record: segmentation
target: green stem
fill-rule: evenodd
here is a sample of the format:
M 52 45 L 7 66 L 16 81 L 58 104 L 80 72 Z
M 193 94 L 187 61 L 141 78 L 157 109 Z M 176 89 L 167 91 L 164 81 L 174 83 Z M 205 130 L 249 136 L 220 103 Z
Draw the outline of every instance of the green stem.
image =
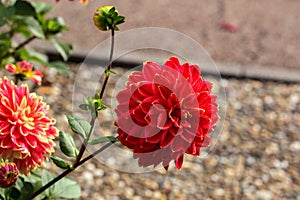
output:
M 114 48 L 114 23 L 111 28 L 111 49 L 110 53 L 109 62 L 106 70 L 108 71 L 111 70 L 112 65 L 112 61 Z M 104 94 L 105 89 L 107 85 L 110 74 L 111 73 L 106 73 L 106 76 L 101 90 L 100 94 L 100 98 L 101 100 Z
M 96 118 L 93 117 L 90 122 L 91 127 L 89 132 L 87 136 L 84 140 L 79 151 L 78 155 L 74 164 L 72 165 L 75 167 L 77 167 L 85 151 L 88 144 L 88 142 L 92 134 L 94 127 Z
M 73 168 L 69 168 L 64 171 L 49 182 L 45 185 L 43 186 L 32 195 L 28 200 L 32 200 L 44 191 L 53 185 L 61 179 L 66 176 L 73 171 L 78 167 L 94 157 L 98 154 L 100 153 L 109 147 L 117 141 L 113 141 L 106 144 L 96 151 L 85 158 L 78 162 L 77 166 L 73 166 Z
M 74 164 L 74 166 L 77 166 L 81 159 L 86 149 L 86 147 L 91 136 L 93 131 L 93 129 L 95 122 L 96 118 L 92 117 L 92 119 L 90 123 L 91 124 L 91 128 L 89 133 L 83 143 L 81 147 L 78 155 L 76 160 Z M 114 48 L 114 25 L 112 25 L 111 30 L 111 49 L 109 58 L 109 62 L 107 67 L 106 70 L 110 70 L 112 65 L 112 61 Z M 106 73 L 106 77 L 103 84 L 100 94 L 100 99 L 102 99 L 104 94 L 105 89 L 108 82 L 109 74 L 110 73 Z
M 82 158 L 86 149 L 89 140 L 93 132 L 94 127 L 96 119 L 97 118 L 93 117 L 92 118 L 90 122 L 91 128 L 89 132 L 89 133 L 83 142 L 78 155 L 75 162 L 74 163 L 72 168 L 67 169 L 60 174 L 38 190 L 29 198 L 29 200 L 34 198 L 53 185 L 61 179 L 66 176 L 71 172 L 81 165 L 103 151 L 114 143 L 116 141 L 108 143 L 96 151 L 85 158 L 83 160 Z M 111 30 L 111 48 L 109 60 L 109 63 L 106 70 L 110 70 L 112 66 L 112 62 L 114 47 L 114 25 L 112 25 Z M 105 89 L 107 85 L 109 77 L 109 73 L 106 73 L 106 76 L 100 93 L 100 97 L 102 100 L 104 93 Z
M 1 60 L 11 55 L 14 55 L 16 52 L 17 51 L 29 43 L 35 39 L 36 39 L 36 36 L 32 36 L 26 40 L 13 49 L 12 51 L 7 53 L 0 57 L 0 61 Z

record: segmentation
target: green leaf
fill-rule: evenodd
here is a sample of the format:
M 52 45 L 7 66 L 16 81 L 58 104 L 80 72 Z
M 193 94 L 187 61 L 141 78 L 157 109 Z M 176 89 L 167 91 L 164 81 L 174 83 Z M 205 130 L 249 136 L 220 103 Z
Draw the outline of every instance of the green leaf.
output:
M 117 73 L 111 70 L 105 70 L 105 74 L 107 75 L 112 74 L 116 75 Z
M 69 124 L 73 132 L 80 135 L 84 138 L 87 138 L 88 133 L 89 134 L 91 127 L 91 125 L 86 121 L 78 117 L 71 115 L 66 115 Z
M 0 3 L 0 27 L 6 24 L 5 17 L 5 9 L 6 9 L 4 5 Z
M 0 27 L 6 24 L 7 23 L 7 19 L 8 20 L 13 16 L 15 15 L 15 8 L 11 6 L 5 7 L 7 6 L 4 6 L 1 2 L 0 4 Z
M 51 194 L 53 198 L 67 198 L 72 199 L 79 198 L 81 195 L 81 190 L 80 186 L 76 182 L 72 180 L 67 178 L 64 178 L 55 184 L 55 188 L 52 192 L 52 194 Z
M 79 151 L 76 147 L 74 140 L 74 138 L 69 134 L 63 131 L 60 131 L 59 136 L 59 143 L 61 151 L 67 156 L 71 157 L 75 157 L 77 156 Z
M 46 65 L 48 62 L 48 57 L 46 55 L 30 50 L 23 48 L 19 50 L 20 56 L 22 60 L 33 61 L 40 63 L 44 65 Z
M 21 193 L 20 198 L 17 199 L 21 200 L 26 200 L 33 194 L 34 188 L 32 183 L 28 182 L 24 182 L 23 186 L 20 191 L 21 191 Z
M 79 198 L 81 195 L 81 190 L 79 185 L 74 181 L 67 178 L 63 178 L 57 182 L 52 186 L 45 191 L 46 196 L 52 199 L 57 198 Z M 42 184 L 44 185 L 46 184 L 54 178 L 54 176 L 46 170 L 43 170 L 42 177 Z
M 50 156 L 50 159 L 54 162 L 56 166 L 61 168 L 63 169 L 67 169 L 71 167 L 71 165 L 65 161 L 63 159 L 56 156 Z
M 89 140 L 88 143 L 89 144 L 93 145 L 101 143 L 110 142 L 116 142 L 117 140 L 118 139 L 112 136 L 105 136 L 107 137 L 103 137 L 92 139 Z
M 66 75 L 71 75 L 72 73 L 72 72 L 65 63 L 64 63 L 60 61 L 56 61 L 48 63 L 48 65 L 47 66 L 55 69 L 60 73 Z
M 73 46 L 71 44 L 67 44 L 61 43 L 54 39 L 51 39 L 51 41 L 56 49 L 62 57 L 64 61 L 67 61 L 73 49 Z
M 17 1 L 14 6 L 15 10 L 15 14 L 18 15 L 32 16 L 36 16 L 36 13 L 34 8 L 29 2 L 25 1 Z
M 36 12 L 41 15 L 44 15 L 53 9 L 53 7 L 45 3 L 41 2 L 33 2 L 31 3 L 33 7 L 34 7 Z
M 114 24 L 117 25 L 118 25 L 125 22 L 125 17 L 123 16 L 117 16 L 113 18 Z
M 52 174 L 46 170 L 43 170 L 41 178 L 42 178 L 42 185 L 45 185 L 49 182 L 54 178 Z M 49 197 L 52 192 L 53 188 L 53 186 L 45 190 L 46 197 L 47 196 Z
M 79 107 L 80 109 L 85 110 L 89 110 L 89 105 L 87 104 L 80 104 Z
M 32 17 L 25 17 L 23 20 L 23 22 L 27 25 L 29 29 L 32 33 L 34 35 L 39 38 L 40 38 L 44 39 L 45 37 L 43 30 L 40 24 L 37 20 Z
M 0 188 L 0 199 L 2 199 L 0 200 L 5 199 L 5 189 L 4 188 Z

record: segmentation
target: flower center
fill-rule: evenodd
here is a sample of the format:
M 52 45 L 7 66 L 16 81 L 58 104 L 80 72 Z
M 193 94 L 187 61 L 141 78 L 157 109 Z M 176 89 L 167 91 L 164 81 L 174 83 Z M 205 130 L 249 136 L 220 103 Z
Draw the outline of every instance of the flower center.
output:
M 7 172 L 5 176 L 6 178 L 6 182 L 9 184 L 15 182 L 15 179 L 17 175 L 15 172 Z

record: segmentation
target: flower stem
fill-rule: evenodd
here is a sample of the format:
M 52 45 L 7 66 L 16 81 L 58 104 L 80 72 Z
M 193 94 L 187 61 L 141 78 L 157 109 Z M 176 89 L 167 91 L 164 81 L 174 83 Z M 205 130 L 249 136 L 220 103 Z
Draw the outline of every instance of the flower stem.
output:
M 29 43 L 35 39 L 36 39 L 36 36 L 32 36 L 26 40 L 13 49 L 12 51 L 7 53 L 0 57 L 0 61 L 1 60 L 11 55 L 14 55 L 16 52 L 17 51 Z
M 89 140 L 93 132 L 94 127 L 96 119 L 96 117 L 92 117 L 91 121 L 90 122 L 91 128 L 88 135 L 87 136 L 83 142 L 78 155 L 75 162 L 74 163 L 72 168 L 69 168 L 64 171 L 45 185 L 43 186 L 32 195 L 28 200 L 34 199 L 36 197 L 48 188 L 50 187 L 73 171 L 79 166 L 83 164 L 87 161 L 91 159 L 95 156 L 103 151 L 114 143 L 116 142 L 114 141 L 110 142 L 106 144 L 99 149 L 83 159 L 82 158 L 86 149 Z M 112 25 L 111 30 L 111 49 L 110 53 L 108 66 L 107 66 L 106 70 L 110 70 L 112 66 L 112 62 L 114 47 L 114 25 Z M 100 93 L 100 97 L 102 100 L 104 93 L 105 89 L 107 85 L 109 77 L 109 73 L 106 73 L 106 76 Z
M 112 141 L 104 145 L 99 149 L 94 152 L 85 158 L 78 162 L 77 166 L 73 166 L 73 168 L 69 168 L 64 171 L 49 182 L 45 185 L 43 186 L 32 195 L 28 200 L 34 199 L 36 197 L 44 191 L 53 185 L 61 179 L 66 176 L 73 171 L 78 167 L 94 157 L 98 154 L 100 153 L 109 147 L 117 141 Z
M 86 149 L 86 147 L 91 136 L 93 131 L 93 129 L 95 122 L 96 119 L 93 116 L 90 123 L 91 124 L 91 128 L 89 133 L 87 136 L 87 137 L 82 144 L 81 148 L 80 149 L 79 153 L 74 164 L 75 168 L 78 165 Z M 106 70 L 110 70 L 112 65 L 112 60 L 114 48 L 114 25 L 112 25 L 111 30 L 111 49 L 109 58 L 109 62 L 107 67 Z M 106 75 L 100 94 L 100 99 L 102 99 L 104 94 L 105 89 L 108 82 L 109 77 L 109 73 L 106 73 Z
M 112 61 L 114 48 L 114 24 L 112 24 L 111 31 L 111 49 L 110 53 L 109 62 L 106 70 L 111 70 L 112 65 Z M 101 90 L 100 94 L 100 98 L 101 100 L 104 94 L 105 89 L 107 85 L 110 74 L 111 73 L 106 73 L 106 76 Z
M 88 144 L 88 142 L 92 134 L 94 127 L 96 118 L 92 117 L 91 121 L 90 122 L 91 127 L 89 132 L 87 136 L 84 140 L 79 151 L 78 155 L 74 164 L 72 165 L 76 168 L 78 165 L 85 151 Z

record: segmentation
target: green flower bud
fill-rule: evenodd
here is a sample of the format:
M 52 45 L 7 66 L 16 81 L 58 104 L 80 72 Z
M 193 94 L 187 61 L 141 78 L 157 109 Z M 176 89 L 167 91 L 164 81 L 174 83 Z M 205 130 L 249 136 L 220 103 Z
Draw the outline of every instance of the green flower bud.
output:
M 94 23 L 97 28 L 102 31 L 106 31 L 111 29 L 114 24 L 114 30 L 119 30 L 117 26 L 117 25 L 123 23 L 125 19 L 125 17 L 123 16 L 119 16 L 118 11 L 112 6 L 105 6 L 98 8 L 93 17 Z

